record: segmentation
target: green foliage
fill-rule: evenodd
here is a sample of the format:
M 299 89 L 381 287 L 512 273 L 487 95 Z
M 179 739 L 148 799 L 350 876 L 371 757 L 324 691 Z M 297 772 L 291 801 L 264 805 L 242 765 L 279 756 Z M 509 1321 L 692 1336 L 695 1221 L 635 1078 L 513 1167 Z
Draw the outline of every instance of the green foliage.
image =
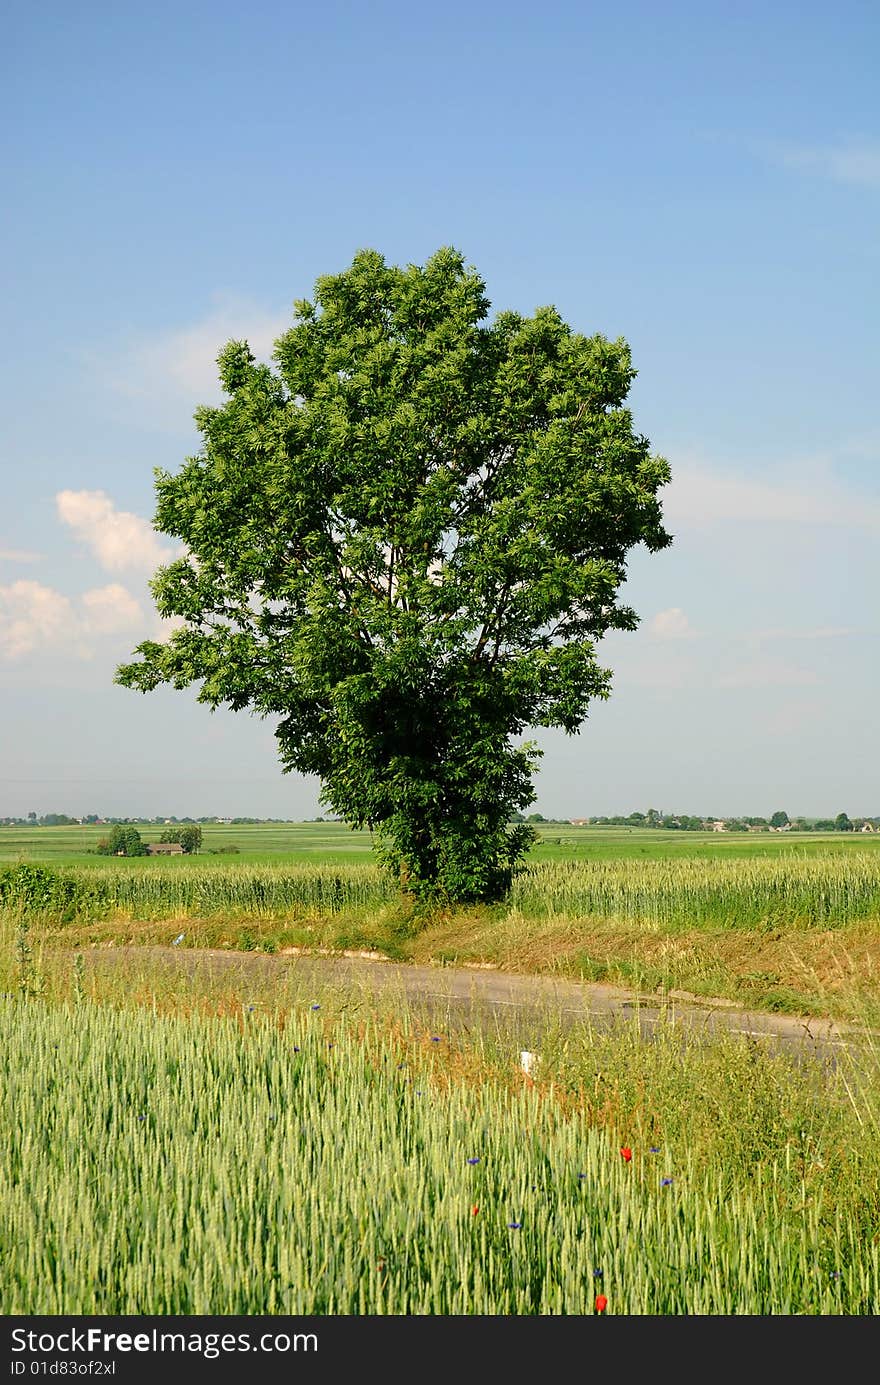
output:
M 108 838 L 101 839 L 96 848 L 97 853 L 102 855 L 134 857 L 148 854 L 137 829 L 131 825 L 119 824 L 114 824 Z
M 202 830 L 200 826 L 193 824 L 187 824 L 179 827 L 166 829 L 160 838 L 160 843 L 179 843 L 182 847 L 184 854 L 193 854 L 199 851 L 202 845 Z
M 64 915 L 78 895 L 78 885 L 72 877 L 61 875 L 49 868 L 39 865 L 22 863 L 0 869 L 0 907 L 14 911 L 35 914 L 51 911 Z
M 669 466 L 634 429 L 625 401 L 635 373 L 626 343 L 573 332 L 552 306 L 528 316 L 502 311 L 489 323 L 484 283 L 455 250 L 442 248 L 423 266 L 391 267 L 374 251 L 359 252 L 348 271 L 318 279 L 315 302 L 298 302 L 294 324 L 275 346 L 276 370 L 257 364 L 245 342 L 230 342 L 217 357 L 227 403 L 195 413 L 204 447 L 174 475 L 158 471 L 156 528 L 184 542 L 188 554 L 157 573 L 152 585 L 159 613 L 185 621 L 166 643 L 145 642 L 115 680 L 140 691 L 199 683 L 199 700 L 274 717 L 283 768 L 320 777 L 324 801 L 347 822 L 375 830 L 380 857 L 407 891 L 425 899 L 490 900 L 503 896 L 531 838 L 511 817 L 534 799 L 531 781 L 540 751 L 519 739 L 531 725 L 578 730 L 593 699 L 608 697 L 611 674 L 596 661 L 596 641 L 612 629 L 633 630 L 637 614 L 617 599 L 630 549 L 641 542 L 652 552 L 668 545 L 656 492 L 669 480 Z

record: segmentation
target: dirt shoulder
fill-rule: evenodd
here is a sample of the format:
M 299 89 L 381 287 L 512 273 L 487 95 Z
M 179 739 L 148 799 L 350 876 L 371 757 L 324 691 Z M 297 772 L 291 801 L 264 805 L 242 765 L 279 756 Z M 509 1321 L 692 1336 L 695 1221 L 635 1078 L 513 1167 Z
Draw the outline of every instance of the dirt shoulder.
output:
M 295 949 L 280 955 L 155 945 L 94 947 L 82 950 L 87 976 L 111 978 L 113 973 L 148 974 L 159 988 L 164 982 L 183 977 L 240 988 L 257 985 L 264 992 L 303 992 L 328 986 L 344 990 L 354 1002 L 367 1003 L 371 997 L 400 1001 L 423 1012 L 426 1019 L 452 1026 L 503 1026 L 512 1039 L 528 1049 L 547 1028 L 587 1021 L 598 1026 L 635 1022 L 647 1037 L 660 1024 L 675 1025 L 689 1032 L 736 1034 L 757 1043 L 823 1055 L 865 1038 L 865 1028 L 812 1017 L 774 1014 L 739 1007 L 721 998 L 706 999 L 680 992 L 663 998 L 613 985 L 513 973 L 486 966 L 452 967 L 393 962 L 362 954 L 319 956 Z
M 880 919 L 834 928 L 778 927 L 747 930 L 733 919 L 728 927 L 674 929 L 612 919 L 555 917 L 537 920 L 473 909 L 432 921 L 411 932 L 390 912 L 363 910 L 360 915 L 307 915 L 302 917 L 180 916 L 149 920 L 121 916 L 109 919 L 44 924 L 40 939 L 49 947 L 162 946 L 183 932 L 186 949 L 285 956 L 299 952 L 336 958 L 351 953 L 444 971 L 483 968 L 504 974 L 611 987 L 649 998 L 651 1004 L 690 1001 L 713 1010 L 728 1002 L 741 1011 L 822 1018 L 843 1025 L 880 1027 Z

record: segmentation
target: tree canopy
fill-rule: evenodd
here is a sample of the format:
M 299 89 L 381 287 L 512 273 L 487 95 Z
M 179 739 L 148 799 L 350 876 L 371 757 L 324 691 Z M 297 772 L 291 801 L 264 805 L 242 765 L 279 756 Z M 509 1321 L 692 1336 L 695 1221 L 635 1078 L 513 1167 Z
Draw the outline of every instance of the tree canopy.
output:
M 633 630 L 638 616 L 618 599 L 630 548 L 641 543 L 654 552 L 669 545 L 657 496 L 670 471 L 634 427 L 626 399 L 635 374 L 626 342 L 575 333 L 553 307 L 490 315 L 484 282 L 455 249 L 445 247 L 420 266 L 392 267 L 374 250 L 359 251 L 348 270 L 318 279 L 313 301 L 297 301 L 293 325 L 275 344 L 274 368 L 256 361 L 246 342 L 230 342 L 217 357 L 225 403 L 195 411 L 203 447 L 174 474 L 156 471 L 156 529 L 183 542 L 185 555 L 158 571 L 151 584 L 159 614 L 183 621 L 166 642 L 146 641 L 115 681 L 140 690 L 198 684 L 200 701 L 273 717 L 283 769 L 319 776 L 323 801 L 348 823 L 372 828 L 380 856 L 410 892 L 460 901 L 500 898 L 533 833 L 526 823 L 511 825 L 512 815 L 533 801 L 532 778 L 540 752 L 521 735 L 538 725 L 577 732 L 593 699 L 609 696 L 611 674 L 597 661 L 596 642 L 610 630 Z
M 129 857 L 147 855 L 147 850 L 137 829 L 129 825 L 113 824 L 109 838 L 101 838 L 96 848 L 97 854 L 106 855 L 123 855 Z
M 201 848 L 203 839 L 202 828 L 195 824 L 185 824 L 165 829 L 160 838 L 160 843 L 176 843 L 181 845 L 184 854 L 196 854 Z

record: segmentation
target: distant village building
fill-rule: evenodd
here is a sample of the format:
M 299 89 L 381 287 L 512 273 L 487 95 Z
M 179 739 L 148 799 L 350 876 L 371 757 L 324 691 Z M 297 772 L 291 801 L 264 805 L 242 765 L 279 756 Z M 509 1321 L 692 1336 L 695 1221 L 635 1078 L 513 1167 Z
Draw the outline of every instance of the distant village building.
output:
M 183 854 L 183 846 L 179 843 L 147 843 L 146 848 L 147 854 L 152 855 L 179 854 Z
M 712 831 L 721 832 L 727 830 L 726 822 L 723 820 L 714 820 L 711 824 Z

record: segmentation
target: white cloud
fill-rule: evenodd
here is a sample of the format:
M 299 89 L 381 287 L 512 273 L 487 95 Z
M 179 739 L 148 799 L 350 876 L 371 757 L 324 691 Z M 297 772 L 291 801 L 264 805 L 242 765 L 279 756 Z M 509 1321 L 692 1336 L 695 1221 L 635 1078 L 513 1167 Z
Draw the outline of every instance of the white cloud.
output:
M 880 143 L 875 140 L 851 140 L 845 143 L 821 145 L 805 145 L 788 142 L 772 142 L 765 148 L 771 159 L 786 167 L 804 170 L 839 182 L 870 187 L 880 187 Z
M 5 586 L 0 586 L 0 652 L 6 659 L 15 660 L 39 648 L 52 647 L 67 643 L 75 620 L 72 602 L 60 593 L 35 581 L 21 580 Z
M 145 630 L 146 622 L 141 606 L 127 590 L 119 584 L 88 590 L 75 600 L 52 588 L 32 580 L 20 580 L 0 588 L 0 658 L 11 663 L 32 654 L 61 654 L 86 659 L 93 657 L 95 639 Z
M 79 540 L 87 546 L 107 571 L 119 571 L 127 569 L 151 571 L 174 556 L 173 551 L 164 545 L 148 521 L 132 513 L 118 510 L 110 497 L 103 491 L 83 491 L 63 490 L 56 495 L 56 505 L 60 519 L 71 528 Z
M 648 628 L 651 635 L 658 639 L 667 640 L 693 639 L 697 633 L 692 627 L 686 614 L 680 608 L 674 607 L 656 614 L 651 621 Z
M 34 653 L 86 659 L 94 658 L 97 643 L 119 637 L 167 639 L 182 622 L 176 619 L 164 620 L 153 611 L 148 615 L 130 589 L 117 582 L 89 589 L 74 598 L 34 580 L 19 580 L 0 588 L 0 662 L 14 662 Z M 138 515 L 119 510 L 106 492 L 62 490 L 55 497 L 59 517 L 107 570 L 133 569 L 141 575 L 173 557 L 176 551 L 164 546 L 148 522 Z
M 778 525 L 817 525 L 855 528 L 880 533 L 880 501 L 858 494 L 835 479 L 826 466 L 814 462 L 802 464 L 783 473 L 780 482 L 768 482 L 735 475 L 688 461 L 673 467 L 673 477 L 664 498 L 665 519 L 672 531 L 704 527 L 722 522 L 766 522 Z
M 128 590 L 119 584 L 111 584 L 105 587 L 86 591 L 81 598 L 83 613 L 83 626 L 90 634 L 107 635 L 134 630 L 143 625 L 144 618 L 141 606 Z
M 194 323 L 169 328 L 148 336 L 142 336 L 115 351 L 112 358 L 100 363 L 104 376 L 115 390 L 134 402 L 141 400 L 150 403 L 151 422 L 178 427 L 186 419 L 190 419 L 197 405 L 217 403 L 223 398 L 216 362 L 219 351 L 231 340 L 246 340 L 257 360 L 269 361 L 277 338 L 292 325 L 292 312 L 272 312 L 246 299 L 222 297 L 210 312 Z
M 0 560 L 17 563 L 31 563 L 39 561 L 42 555 L 34 551 L 5 548 L 0 548 Z

